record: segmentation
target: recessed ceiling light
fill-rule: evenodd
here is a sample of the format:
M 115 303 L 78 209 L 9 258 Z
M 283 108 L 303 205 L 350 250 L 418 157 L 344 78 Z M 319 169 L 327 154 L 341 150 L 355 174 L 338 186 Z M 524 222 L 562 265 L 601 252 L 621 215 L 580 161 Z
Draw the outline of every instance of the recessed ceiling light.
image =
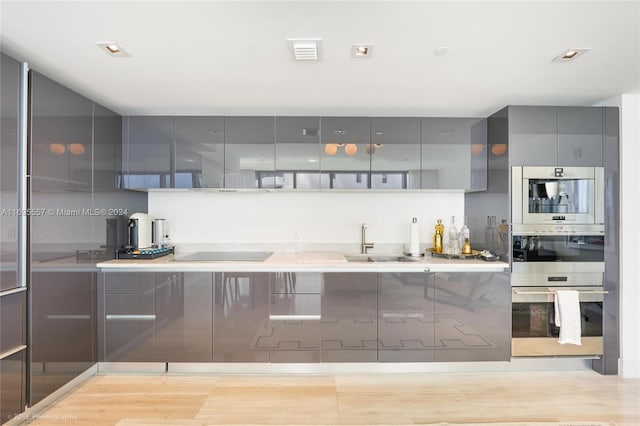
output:
M 573 49 L 568 49 L 557 56 L 551 62 L 565 62 L 573 60 L 590 50 L 590 48 L 571 48 Z
M 367 58 L 371 57 L 372 52 L 373 48 L 373 45 L 369 44 L 355 44 L 353 45 L 352 46 L 351 53 L 351 57 L 354 58 Z
M 307 39 L 287 39 L 290 51 L 294 60 L 301 61 L 315 61 L 319 60 L 320 53 L 320 46 L 321 38 L 309 38 Z
M 116 57 L 120 57 L 129 56 L 117 43 L 111 42 L 100 42 L 95 44 L 103 51 L 111 56 Z

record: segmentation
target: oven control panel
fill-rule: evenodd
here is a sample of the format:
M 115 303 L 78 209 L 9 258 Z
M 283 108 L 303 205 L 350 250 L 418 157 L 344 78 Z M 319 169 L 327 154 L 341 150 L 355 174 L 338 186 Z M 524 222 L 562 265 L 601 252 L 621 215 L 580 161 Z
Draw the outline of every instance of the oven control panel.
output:
M 561 224 L 556 224 L 534 225 L 529 224 L 525 225 L 521 224 L 513 224 L 512 229 L 513 235 L 596 235 L 604 235 L 605 233 L 604 225 Z

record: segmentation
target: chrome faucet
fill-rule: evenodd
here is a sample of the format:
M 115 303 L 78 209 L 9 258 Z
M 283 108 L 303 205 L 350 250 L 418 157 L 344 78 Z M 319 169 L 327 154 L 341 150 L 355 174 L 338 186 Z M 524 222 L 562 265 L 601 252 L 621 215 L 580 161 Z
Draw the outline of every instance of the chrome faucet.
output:
M 366 230 L 367 226 L 364 222 L 361 227 L 361 251 L 362 255 L 367 253 L 367 249 L 372 248 L 374 247 L 374 243 L 367 243 L 366 240 Z

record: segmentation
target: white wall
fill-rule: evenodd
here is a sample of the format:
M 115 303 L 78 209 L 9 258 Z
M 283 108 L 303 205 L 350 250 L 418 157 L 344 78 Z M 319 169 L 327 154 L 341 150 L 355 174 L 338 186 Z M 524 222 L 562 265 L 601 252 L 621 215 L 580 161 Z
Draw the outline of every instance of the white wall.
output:
M 402 244 L 408 244 L 410 219 L 415 216 L 419 219 L 421 242 L 431 246 L 434 226 L 437 218 L 443 218 L 446 228 L 450 222 L 450 217 L 454 214 L 459 228 L 464 212 L 464 194 L 460 192 L 409 192 L 405 193 L 361 192 L 244 192 L 225 193 L 204 192 L 149 192 L 149 215 L 166 219 L 170 238 L 179 253 L 197 244 L 228 245 L 246 245 L 289 251 L 320 249 L 346 249 L 359 252 L 361 223 L 367 223 L 367 242 L 374 242 L 375 246 L 371 252 L 393 251 L 402 249 Z
M 621 242 L 621 284 L 620 300 L 621 322 L 620 335 L 621 341 L 620 372 L 623 377 L 629 377 L 640 378 L 640 252 L 638 244 L 640 238 L 640 95 L 629 95 L 621 95 L 620 104 L 621 138 Z

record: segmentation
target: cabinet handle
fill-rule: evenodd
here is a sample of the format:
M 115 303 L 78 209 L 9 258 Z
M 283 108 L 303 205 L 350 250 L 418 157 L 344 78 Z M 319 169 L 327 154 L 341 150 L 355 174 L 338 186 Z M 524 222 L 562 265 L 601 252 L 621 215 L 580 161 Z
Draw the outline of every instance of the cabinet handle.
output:
M 156 319 L 156 315 L 106 315 L 106 320 L 154 320 Z
M 91 319 L 91 315 L 47 315 L 46 317 L 47 319 L 58 320 L 87 320 Z
M 381 316 L 383 317 L 381 318 L 397 318 L 401 319 L 414 318 L 423 318 L 425 314 L 418 312 L 382 312 Z
M 19 346 L 11 349 L 4 352 L 0 353 L 0 360 L 1 360 L 8 357 L 13 355 L 21 351 L 26 349 L 28 347 L 25 345 L 21 345 Z
M 27 291 L 27 287 L 17 287 L 12 289 L 1 291 L 0 292 L 0 297 L 7 296 L 21 292 Z
M 321 315 L 269 315 L 269 320 L 321 320 Z
M 514 294 L 519 295 L 552 295 L 556 293 L 555 291 L 513 291 Z M 609 294 L 609 291 L 579 291 L 580 294 Z

